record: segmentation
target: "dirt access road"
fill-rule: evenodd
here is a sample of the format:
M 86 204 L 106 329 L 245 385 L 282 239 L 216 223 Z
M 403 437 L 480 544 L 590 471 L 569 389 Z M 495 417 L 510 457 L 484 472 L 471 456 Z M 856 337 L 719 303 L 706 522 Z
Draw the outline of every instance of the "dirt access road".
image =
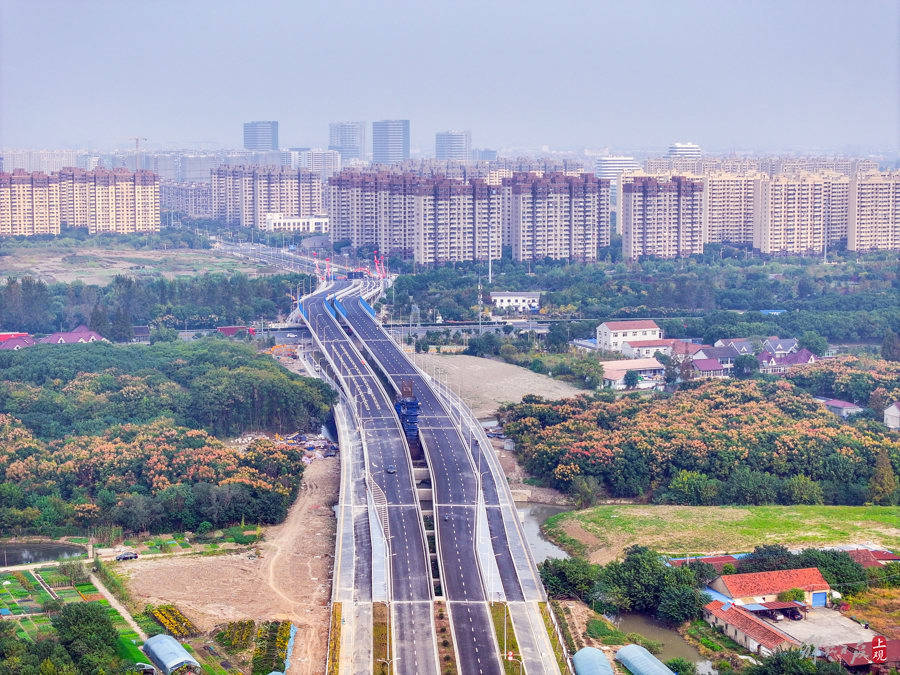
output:
M 247 553 L 216 556 L 182 556 L 131 561 L 118 567 L 130 577 L 128 585 L 136 600 L 153 604 L 174 603 L 205 632 L 224 622 L 250 618 L 257 620 L 287 619 L 299 627 L 291 660 L 290 675 L 322 673 L 326 655 L 335 529 L 332 507 L 337 501 L 339 486 L 338 459 L 332 458 L 313 462 L 305 471 L 301 490 L 284 523 L 265 529 L 265 540 L 259 546 L 262 558 L 249 558 Z

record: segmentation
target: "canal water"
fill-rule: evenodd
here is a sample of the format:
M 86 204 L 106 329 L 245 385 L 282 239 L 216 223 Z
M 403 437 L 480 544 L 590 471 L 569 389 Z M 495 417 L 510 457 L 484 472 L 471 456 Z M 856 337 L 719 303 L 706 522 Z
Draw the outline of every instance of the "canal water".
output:
M 537 564 L 549 558 L 569 558 L 568 554 L 543 536 L 540 529 L 541 525 L 551 516 L 572 509 L 566 507 L 535 503 L 521 503 L 516 506 L 523 525 L 523 529 L 532 554 Z
M 55 561 L 61 558 L 71 557 L 86 553 L 86 549 L 79 545 L 54 542 L 0 542 L 0 565 L 4 566 Z
M 700 654 L 698 650 L 684 639 L 678 632 L 643 615 L 637 614 L 623 614 L 613 620 L 619 630 L 625 633 L 633 632 L 655 641 L 663 643 L 662 651 L 656 656 L 663 661 L 677 657 L 685 658 L 696 663 L 698 675 L 714 675 L 718 672 L 713 668 L 712 663 Z

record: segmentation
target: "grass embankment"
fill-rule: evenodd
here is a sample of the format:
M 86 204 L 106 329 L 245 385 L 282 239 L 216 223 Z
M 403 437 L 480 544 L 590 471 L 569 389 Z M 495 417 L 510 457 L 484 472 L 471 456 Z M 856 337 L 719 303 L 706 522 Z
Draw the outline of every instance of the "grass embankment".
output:
M 510 675 L 514 675 L 519 672 L 521 656 L 512 621 L 506 603 L 492 602 L 490 606 L 491 617 L 501 654 L 504 671 Z M 516 661 L 507 661 L 507 655 L 511 651 Z
M 341 624 L 341 617 L 342 607 L 341 603 L 335 602 L 332 606 L 331 624 L 330 629 L 326 673 L 338 673 L 340 661 Z
M 539 605 L 541 613 L 553 650 L 557 663 L 561 673 L 568 673 L 568 668 L 565 653 L 554 625 L 550 613 L 550 609 L 546 602 L 540 602 Z
M 900 616 L 897 611 L 900 606 L 900 588 L 878 588 L 845 599 L 851 607 L 846 614 L 861 622 L 868 623 L 872 629 L 889 638 L 900 639 Z
M 388 607 L 385 603 L 373 603 L 373 672 L 382 675 L 388 675 L 391 670 L 388 664 L 390 657 L 390 615 Z
M 897 526 L 896 508 L 873 506 L 749 506 L 737 507 L 715 506 L 701 507 L 657 505 L 604 505 L 585 510 L 558 514 L 548 519 L 543 528 L 546 535 L 571 553 L 586 557 L 593 562 L 603 563 L 617 558 L 627 546 L 637 543 L 671 554 L 691 554 L 750 551 L 758 545 L 778 543 L 787 546 L 819 546 L 869 540 L 891 549 L 900 548 L 900 530 Z
M 440 671 L 442 675 L 457 675 L 458 669 L 454 647 L 450 621 L 443 603 L 437 602 L 434 605 L 435 624 L 437 633 L 438 653 L 440 665 Z

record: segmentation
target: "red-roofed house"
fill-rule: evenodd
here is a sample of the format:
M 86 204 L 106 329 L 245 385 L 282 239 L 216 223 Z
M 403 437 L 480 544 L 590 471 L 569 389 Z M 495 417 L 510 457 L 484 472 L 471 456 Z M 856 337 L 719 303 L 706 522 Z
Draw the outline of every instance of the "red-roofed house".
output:
M 669 564 L 676 567 L 679 567 L 690 562 L 702 562 L 713 566 L 720 575 L 725 564 L 730 564 L 737 570 L 739 563 L 738 559 L 730 555 L 721 555 L 719 556 L 711 556 L 677 559 L 669 559 Z
M 694 379 L 707 379 L 727 377 L 724 367 L 716 358 L 700 359 L 694 358 L 691 363 L 692 373 Z
M 30 337 L 29 333 L 17 332 L 0 332 L 0 343 L 12 339 L 26 337 Z
M 721 628 L 726 635 L 752 652 L 767 656 L 778 650 L 794 648 L 800 645 L 796 640 L 760 619 L 738 605 L 715 600 L 705 605 L 703 610 L 704 620 L 712 626 Z
M 873 675 L 887 675 L 893 669 L 900 669 L 900 639 L 886 639 L 886 662 L 881 664 L 874 664 L 872 660 L 872 645 L 870 641 L 823 647 L 824 658 L 828 661 L 839 663 L 851 673 L 869 673 Z
M 24 336 L 5 339 L 0 342 L 0 350 L 16 350 L 34 345 L 36 341 L 30 336 L 26 334 Z
M 66 332 L 57 332 L 40 339 L 38 342 L 44 344 L 66 344 L 87 343 L 99 341 L 108 341 L 96 332 L 83 325 L 80 325 L 72 331 Z
M 862 412 L 864 409 L 854 403 L 838 399 L 831 399 L 823 402 L 823 404 L 830 412 L 843 418 L 847 418 L 852 415 Z
M 754 573 L 743 573 L 720 576 L 709 585 L 712 589 L 732 599 L 739 604 L 752 604 L 776 601 L 779 593 L 796 588 L 803 590 L 805 604 L 813 606 L 825 606 L 831 589 L 817 568 L 804 568 L 802 569 L 782 570 Z
M 900 561 L 900 557 L 896 554 L 889 551 L 883 550 L 872 550 L 871 552 L 876 559 L 884 563 Z
M 252 336 L 256 334 L 254 328 L 246 326 L 220 326 L 217 330 L 227 337 L 232 337 L 236 334 L 242 331 Z
M 597 329 L 597 344 L 599 349 L 607 351 L 622 351 L 624 343 L 630 340 L 657 340 L 662 338 L 662 331 L 653 320 L 633 320 L 629 321 L 610 321 L 600 324 Z

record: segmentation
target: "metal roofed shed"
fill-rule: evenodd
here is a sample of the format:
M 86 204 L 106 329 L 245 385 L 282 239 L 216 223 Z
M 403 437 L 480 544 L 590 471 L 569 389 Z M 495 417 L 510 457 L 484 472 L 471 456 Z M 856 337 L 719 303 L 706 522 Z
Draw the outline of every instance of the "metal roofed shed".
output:
M 200 672 L 201 666 L 176 639 L 168 635 L 160 634 L 147 639 L 142 648 L 147 656 L 165 675 L 169 675 L 179 669 L 188 666 L 188 672 Z
M 675 675 L 675 673 L 666 666 L 658 659 L 642 646 L 635 644 L 630 644 L 621 648 L 616 654 L 615 659 L 624 665 L 634 675 Z
M 600 650 L 594 647 L 586 646 L 581 649 L 572 656 L 572 661 L 576 675 L 614 675 L 614 671 L 610 662 L 606 655 Z

